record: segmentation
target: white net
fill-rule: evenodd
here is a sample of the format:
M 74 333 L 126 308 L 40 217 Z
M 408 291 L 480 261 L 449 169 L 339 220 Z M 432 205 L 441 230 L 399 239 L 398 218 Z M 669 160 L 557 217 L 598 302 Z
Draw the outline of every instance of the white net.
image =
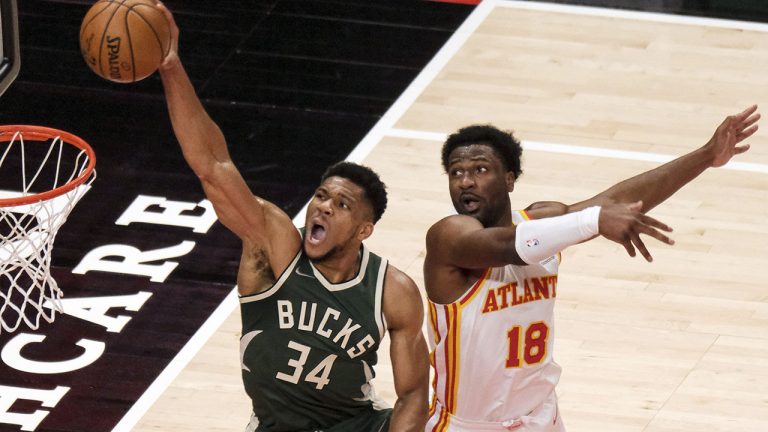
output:
M 95 177 L 91 151 L 66 142 L 59 136 L 42 135 L 30 132 L 0 132 L 0 226 L 0 331 L 14 332 L 24 322 L 30 329 L 37 329 L 42 321 L 52 322 L 57 311 L 61 312 L 61 291 L 50 273 L 52 248 L 56 234 L 74 207 L 87 191 Z

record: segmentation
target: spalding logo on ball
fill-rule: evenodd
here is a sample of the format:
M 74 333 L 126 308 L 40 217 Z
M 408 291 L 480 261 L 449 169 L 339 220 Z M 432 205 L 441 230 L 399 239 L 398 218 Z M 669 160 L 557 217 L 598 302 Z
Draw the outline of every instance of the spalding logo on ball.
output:
M 108 80 L 120 83 L 129 83 L 141 80 L 155 72 L 169 51 L 171 37 L 169 24 L 163 12 L 156 7 L 154 0 L 100 0 L 91 7 L 84 17 L 80 31 L 80 48 L 87 65 L 98 75 Z

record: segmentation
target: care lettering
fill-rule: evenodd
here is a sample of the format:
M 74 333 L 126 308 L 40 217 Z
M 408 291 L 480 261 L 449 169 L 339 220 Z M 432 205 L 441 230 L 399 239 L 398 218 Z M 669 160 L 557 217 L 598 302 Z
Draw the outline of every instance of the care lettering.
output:
M 70 389 L 69 387 L 59 386 L 51 390 L 31 389 L 0 385 L 0 423 L 18 425 L 22 431 L 34 431 L 50 412 L 46 410 L 35 410 L 34 412 L 26 414 L 8 412 L 12 405 L 18 400 L 32 400 L 41 402 L 43 407 L 54 408 Z
M 148 277 L 151 282 L 164 282 L 178 264 L 168 259 L 180 257 L 192 251 L 195 245 L 194 241 L 183 241 L 179 244 L 143 251 L 131 246 L 118 244 L 100 246 L 90 251 L 72 271 L 77 274 L 98 271 Z M 172 201 L 165 198 L 139 195 L 114 224 L 123 226 L 135 223 L 153 224 L 189 228 L 195 233 L 206 233 L 216 220 L 215 213 L 209 201 L 190 202 Z M 8 367 L 30 374 L 60 374 L 75 371 L 90 366 L 102 356 L 106 348 L 106 342 L 84 338 L 71 341 L 79 354 L 57 361 L 43 361 L 22 353 L 26 346 L 46 343 L 46 335 L 19 332 L 0 349 L 0 358 Z M 140 291 L 133 294 L 112 296 L 69 298 L 61 299 L 63 313 L 100 327 L 106 332 L 120 333 L 133 317 L 123 314 L 107 314 L 116 308 L 137 313 L 151 297 L 152 292 Z M 10 412 L 16 400 L 31 400 L 41 402 L 42 407 L 53 409 L 71 388 L 64 386 L 57 386 L 52 389 L 25 388 L 0 385 L 0 424 L 12 424 L 25 431 L 34 431 L 51 411 L 40 409 L 28 413 Z M 119 37 L 109 41 L 111 56 L 119 51 Z M 314 312 L 307 311 L 309 322 L 314 320 Z M 325 312 L 326 321 L 333 318 L 333 312 Z
M 163 282 L 178 265 L 176 261 L 167 261 L 168 258 L 174 258 L 188 254 L 195 247 L 195 242 L 183 241 L 176 245 L 147 251 L 143 251 L 129 245 L 115 244 L 101 246 L 89 252 L 72 271 L 77 274 L 83 274 L 93 270 L 150 277 L 152 282 Z M 162 197 L 139 195 L 117 220 L 116 225 L 128 225 L 134 223 L 142 223 L 175 226 L 190 228 L 196 233 L 206 233 L 216 220 L 215 213 L 209 201 L 205 200 L 195 203 L 168 200 Z M 202 208 L 200 215 L 182 214 L 192 212 Z M 159 265 L 150 263 L 163 260 Z M 159 207 L 162 211 L 152 210 Z

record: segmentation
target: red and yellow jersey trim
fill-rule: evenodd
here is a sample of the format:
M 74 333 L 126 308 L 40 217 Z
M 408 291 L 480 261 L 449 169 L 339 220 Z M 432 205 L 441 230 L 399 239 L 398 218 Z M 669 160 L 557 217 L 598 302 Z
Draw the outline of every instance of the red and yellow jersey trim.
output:
M 439 305 L 429 302 L 430 320 L 436 345 L 443 341 L 443 348 L 442 353 L 438 354 L 437 350 L 433 351 L 431 358 L 434 366 L 441 362 L 446 372 L 443 394 L 438 395 L 439 381 L 438 374 L 434 375 L 433 386 L 434 394 L 430 408 L 430 418 L 435 412 L 438 405 L 437 401 L 439 396 L 441 408 L 440 419 L 431 431 L 438 432 L 446 430 L 450 419 L 450 414 L 455 414 L 458 401 L 459 375 L 461 360 L 460 352 L 461 334 L 461 314 L 463 307 L 476 298 L 490 275 L 492 269 L 488 268 L 466 293 L 456 302 L 446 305 Z M 441 317 L 445 324 L 445 334 L 440 334 L 439 323 Z
M 481 277 L 465 294 L 459 301 L 459 305 L 463 307 L 463 306 L 472 301 L 479 291 L 481 286 L 483 286 L 486 281 L 490 275 L 492 268 L 488 267 Z

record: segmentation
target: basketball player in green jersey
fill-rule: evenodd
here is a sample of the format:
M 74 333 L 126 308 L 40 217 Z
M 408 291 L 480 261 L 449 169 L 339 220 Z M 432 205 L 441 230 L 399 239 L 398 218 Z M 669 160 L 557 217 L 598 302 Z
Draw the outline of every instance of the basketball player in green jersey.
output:
M 253 402 L 253 415 L 246 431 L 323 431 L 327 432 L 402 431 L 423 430 L 427 415 L 429 357 L 422 332 L 423 304 L 415 283 L 405 274 L 366 249 L 362 242 L 370 236 L 387 203 L 384 185 L 370 169 L 351 163 L 336 164 L 327 171 L 308 206 L 305 230 L 296 230 L 289 216 L 272 203 L 253 195 L 231 159 L 222 133 L 203 108 L 178 56 L 178 30 L 169 11 L 161 6 L 170 21 L 173 37 L 171 48 L 160 69 L 173 128 L 185 158 L 199 179 L 221 222 L 243 240 L 238 280 L 243 328 L 240 351 L 244 387 Z M 389 331 L 391 358 L 397 399 L 392 409 L 382 407 L 371 386 L 376 353 L 385 331 Z

